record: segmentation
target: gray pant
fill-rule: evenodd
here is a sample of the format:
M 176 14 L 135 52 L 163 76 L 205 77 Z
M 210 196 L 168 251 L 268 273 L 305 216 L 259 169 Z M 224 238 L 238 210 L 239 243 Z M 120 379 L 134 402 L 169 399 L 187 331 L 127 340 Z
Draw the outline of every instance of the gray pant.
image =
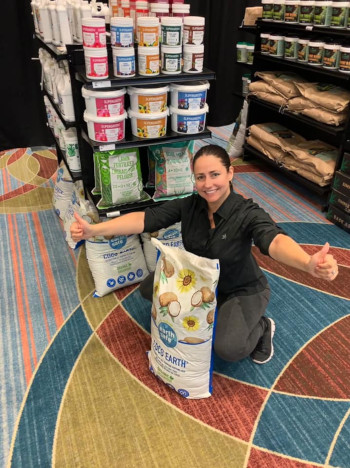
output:
M 224 299 L 218 298 L 218 309 L 217 311 L 214 350 L 219 357 L 227 361 L 238 361 L 250 355 L 255 348 L 264 331 L 264 324 L 261 318 L 264 314 L 269 301 L 270 292 L 270 288 L 268 287 L 261 292 L 249 296 L 232 295 Z M 146 299 L 152 301 L 154 273 L 151 273 L 140 285 L 139 289 L 142 296 Z

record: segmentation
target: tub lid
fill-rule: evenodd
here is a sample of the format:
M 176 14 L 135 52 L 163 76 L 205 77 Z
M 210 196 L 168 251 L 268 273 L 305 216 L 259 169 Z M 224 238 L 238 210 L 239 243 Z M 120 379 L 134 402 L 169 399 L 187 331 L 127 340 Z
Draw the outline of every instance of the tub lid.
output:
M 168 91 L 169 90 L 169 86 L 155 85 L 151 85 L 153 86 L 141 87 L 136 87 L 130 86 L 127 88 L 127 92 L 129 95 L 136 94 L 140 94 L 155 95 L 164 93 Z
M 90 122 L 105 123 L 112 123 L 121 121 L 126 119 L 128 114 L 124 111 L 125 112 L 121 115 L 108 117 L 102 117 L 91 114 L 85 111 L 83 117 L 85 122 Z
M 210 83 L 207 81 L 190 81 L 185 84 L 176 83 L 172 83 L 170 86 L 171 91 L 175 90 L 178 91 L 185 91 L 189 92 L 202 91 L 210 88 Z
M 189 110 L 179 109 L 172 106 L 170 106 L 170 114 L 176 114 L 188 116 L 194 116 L 209 112 L 209 108 L 207 104 L 205 104 L 204 108 L 193 110 Z
M 82 96 L 85 98 L 93 97 L 94 98 L 112 98 L 121 96 L 125 94 L 126 92 L 126 88 L 114 89 L 110 91 L 106 91 L 96 90 L 89 89 L 84 86 L 82 88 Z
M 161 118 L 163 118 L 169 115 L 169 111 L 168 107 L 165 111 L 161 112 L 153 113 L 142 113 L 135 111 L 134 111 L 129 108 L 128 111 L 128 115 L 129 117 L 133 117 L 151 120 Z

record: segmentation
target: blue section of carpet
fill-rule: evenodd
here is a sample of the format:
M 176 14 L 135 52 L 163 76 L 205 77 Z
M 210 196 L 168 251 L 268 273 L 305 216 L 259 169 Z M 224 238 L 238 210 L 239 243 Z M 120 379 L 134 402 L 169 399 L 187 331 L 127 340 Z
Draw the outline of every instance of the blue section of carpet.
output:
M 332 466 L 345 467 L 350 467 L 350 413 L 349 411 L 347 418 L 343 427 L 341 430 L 334 448 L 332 455 L 330 459 L 330 463 Z
M 123 306 L 127 312 L 147 333 L 151 334 L 151 306 L 150 302 L 143 298 L 140 293 L 138 289 L 137 289 L 121 302 Z
M 273 178 L 266 173 L 247 172 L 249 173 L 239 173 L 235 174 L 234 183 L 235 190 L 247 198 L 251 198 L 269 213 L 272 218 L 277 222 L 304 222 L 327 223 L 325 214 L 321 212 L 300 195 L 296 194 L 291 195 L 290 191 L 287 191 L 285 185 L 281 182 Z
M 329 401 L 294 397 L 278 394 L 271 394 L 261 416 L 253 442 L 257 446 L 300 459 L 323 464 L 326 460 L 332 441 L 340 423 L 350 406 L 349 402 Z M 341 464 L 342 467 L 349 466 Z
M 294 283 L 266 272 L 271 289 L 271 299 L 266 313 L 276 321 L 276 331 L 274 339 L 275 354 L 273 359 L 262 367 L 251 362 L 249 358 L 237 363 L 229 363 L 216 357 L 214 370 L 223 374 L 242 381 L 270 388 L 287 364 L 300 349 L 317 334 L 331 324 L 349 313 L 349 301 L 320 292 L 299 284 Z
M 11 466 L 18 468 L 46 468 L 51 466 L 52 449 L 57 417 L 63 393 L 68 379 L 80 353 L 92 333 L 80 306 L 67 321 L 58 334 L 45 355 L 36 373 L 25 402 L 15 440 Z
M 279 223 L 280 226 L 295 240 L 299 243 L 322 245 L 328 241 L 331 246 L 350 249 L 350 235 L 342 229 L 333 224 L 298 223 Z

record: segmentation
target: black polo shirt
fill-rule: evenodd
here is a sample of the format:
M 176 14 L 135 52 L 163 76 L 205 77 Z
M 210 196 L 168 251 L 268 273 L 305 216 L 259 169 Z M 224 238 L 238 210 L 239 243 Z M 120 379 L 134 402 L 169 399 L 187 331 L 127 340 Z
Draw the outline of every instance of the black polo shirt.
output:
M 220 275 L 218 289 L 218 293 L 226 296 L 232 293 L 246 295 L 262 291 L 267 286 L 267 280 L 251 252 L 252 242 L 258 247 L 263 254 L 268 255 L 269 245 L 276 235 L 285 231 L 278 227 L 266 212 L 250 199 L 246 199 L 232 191 L 228 197 L 214 215 L 215 228 L 211 228 L 208 216 L 207 203 L 198 193 L 185 198 L 173 200 L 145 209 L 145 225 L 144 232 L 153 232 L 181 221 L 183 243 L 186 250 L 197 255 L 213 259 L 219 259 L 220 265 Z

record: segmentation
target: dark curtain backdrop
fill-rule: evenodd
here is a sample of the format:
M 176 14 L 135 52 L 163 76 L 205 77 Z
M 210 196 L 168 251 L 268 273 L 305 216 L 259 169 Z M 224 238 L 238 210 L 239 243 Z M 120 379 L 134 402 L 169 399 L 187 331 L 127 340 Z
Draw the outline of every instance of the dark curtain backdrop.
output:
M 240 41 L 249 40 L 253 42 L 254 38 L 238 30 L 242 22 L 246 7 L 261 5 L 260 0 L 184 0 L 191 5 L 191 15 L 205 16 L 206 20 L 205 27 L 205 66 L 216 72 L 216 80 L 211 82 L 208 97 L 209 113 L 207 119 L 207 124 L 213 126 L 227 125 L 234 122 L 239 113 L 243 103 L 242 99 L 234 95 L 233 91 L 240 92 L 242 88 L 242 73 L 249 71 L 236 63 L 236 43 Z
M 53 139 L 46 125 L 45 109 L 40 89 L 40 62 L 32 61 L 30 57 L 37 57 L 38 53 L 33 39 L 34 27 L 31 13 L 30 0 L 3 0 L 1 4 L 0 31 L 0 79 L 1 101 L 0 124 L 0 150 L 31 146 L 53 146 Z

